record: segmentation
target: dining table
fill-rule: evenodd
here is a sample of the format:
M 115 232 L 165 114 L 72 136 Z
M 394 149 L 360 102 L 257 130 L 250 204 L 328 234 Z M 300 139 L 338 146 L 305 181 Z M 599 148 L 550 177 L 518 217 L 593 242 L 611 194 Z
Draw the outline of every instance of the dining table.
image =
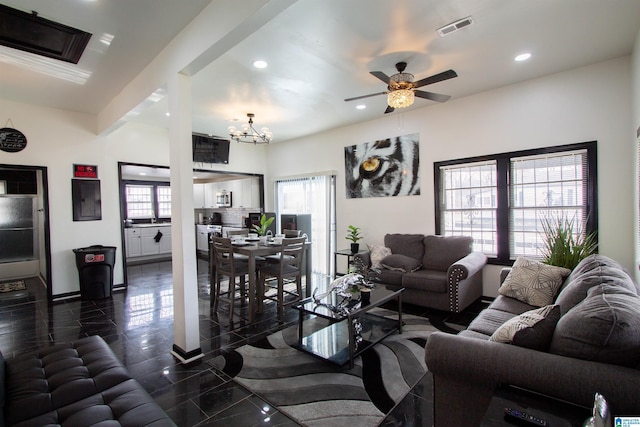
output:
M 256 257 L 261 257 L 278 254 L 282 248 L 282 244 L 250 242 L 246 241 L 235 242 L 232 244 L 234 253 L 245 255 L 248 257 L 248 289 L 249 319 L 250 323 L 254 323 L 256 314 L 262 312 L 263 299 L 258 297 L 256 293 L 258 281 L 256 266 Z M 306 241 L 305 245 L 303 266 L 305 277 L 305 297 L 309 297 L 311 292 L 311 281 L 312 257 L 311 242 Z

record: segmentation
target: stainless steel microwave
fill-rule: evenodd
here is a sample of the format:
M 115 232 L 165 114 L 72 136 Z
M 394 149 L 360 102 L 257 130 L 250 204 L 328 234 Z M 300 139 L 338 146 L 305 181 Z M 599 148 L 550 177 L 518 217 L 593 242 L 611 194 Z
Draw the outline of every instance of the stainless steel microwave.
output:
M 220 192 L 216 193 L 216 201 L 217 207 L 231 207 L 232 205 L 232 193 L 230 192 L 222 191 L 224 192 Z

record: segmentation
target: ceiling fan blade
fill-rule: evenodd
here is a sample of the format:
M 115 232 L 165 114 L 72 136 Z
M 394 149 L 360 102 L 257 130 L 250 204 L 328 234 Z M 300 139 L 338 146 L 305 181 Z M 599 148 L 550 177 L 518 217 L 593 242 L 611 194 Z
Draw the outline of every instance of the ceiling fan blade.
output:
M 384 73 L 380 71 L 371 71 L 370 74 L 376 77 L 388 85 L 390 81 L 390 77 L 388 76 Z
M 394 107 L 388 106 L 384 113 L 385 114 L 393 112 L 395 109 Z
M 345 102 L 356 100 L 370 97 L 387 94 L 388 92 L 384 91 L 386 92 L 381 92 L 372 94 L 355 97 L 344 99 Z
M 457 73 L 452 70 L 448 70 L 441 73 L 419 80 L 413 83 L 413 87 L 415 88 L 435 83 L 449 79 L 457 77 Z
M 437 93 L 429 92 L 418 90 L 414 90 L 414 95 L 421 98 L 432 100 L 438 102 L 446 102 L 452 96 L 439 94 Z

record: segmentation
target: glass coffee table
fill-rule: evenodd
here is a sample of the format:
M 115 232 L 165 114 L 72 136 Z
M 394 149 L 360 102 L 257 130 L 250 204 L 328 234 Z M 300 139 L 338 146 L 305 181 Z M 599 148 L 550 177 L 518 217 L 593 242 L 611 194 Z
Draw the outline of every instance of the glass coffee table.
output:
M 371 295 L 368 303 L 360 301 L 351 305 L 348 310 L 340 312 L 330 309 L 337 304 L 340 297 L 333 292 L 318 304 L 311 298 L 304 299 L 292 306 L 299 311 L 298 332 L 298 342 L 294 347 L 302 351 L 342 366 L 348 361 L 352 369 L 354 358 L 366 350 L 394 332 L 402 333 L 402 287 L 380 284 L 376 284 L 375 288 L 371 290 Z M 397 319 L 389 318 L 375 313 L 371 310 L 391 300 L 397 300 L 398 311 Z M 308 320 L 308 315 L 313 315 L 327 320 L 329 325 L 308 333 L 304 333 L 305 316 Z

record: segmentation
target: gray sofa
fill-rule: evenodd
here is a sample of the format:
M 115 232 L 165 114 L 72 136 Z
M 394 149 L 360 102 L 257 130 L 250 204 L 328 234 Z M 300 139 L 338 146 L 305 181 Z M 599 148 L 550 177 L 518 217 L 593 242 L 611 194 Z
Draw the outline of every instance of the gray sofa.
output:
M 384 246 L 392 253 L 379 261 L 383 264 L 380 270 L 380 282 L 388 284 L 404 286 L 403 300 L 418 305 L 445 311 L 460 312 L 482 296 L 482 270 L 488 259 L 482 252 L 472 252 L 472 237 L 456 236 L 446 237 L 434 235 L 412 234 L 387 234 L 384 238 Z M 366 267 L 372 266 L 372 252 L 359 255 Z
M 434 379 L 434 426 L 467 427 L 479 425 L 496 387 L 501 384 L 514 386 L 590 408 L 596 392 L 603 394 L 610 404 L 614 415 L 640 415 L 640 299 L 638 286 L 616 261 L 601 255 L 592 255 L 582 261 L 564 281 L 552 304 L 559 306 L 557 323 L 552 323 L 548 333 L 550 344 L 536 349 L 508 343 L 489 341 L 490 337 L 509 320 L 520 314 L 538 308 L 501 294 L 471 322 L 467 330 L 455 335 L 438 332 L 431 335 L 426 344 L 425 359 Z

